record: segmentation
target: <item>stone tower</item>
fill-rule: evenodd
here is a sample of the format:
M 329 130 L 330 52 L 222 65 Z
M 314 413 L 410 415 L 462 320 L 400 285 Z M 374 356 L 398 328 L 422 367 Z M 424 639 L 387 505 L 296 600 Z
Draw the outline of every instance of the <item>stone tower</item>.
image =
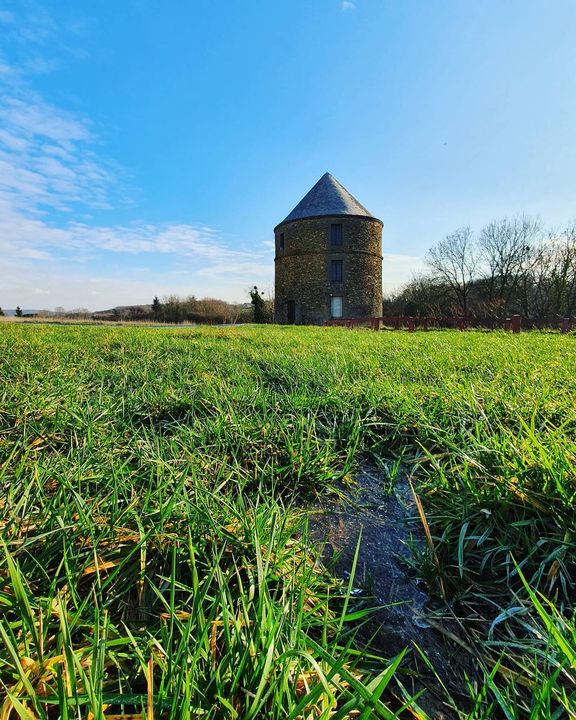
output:
M 326 173 L 305 196 L 292 211 L 275 229 L 275 322 L 286 324 L 323 324 L 327 319 L 340 317 L 347 318 L 372 317 L 382 315 L 382 221 L 376 218 L 351 195 L 332 175 Z

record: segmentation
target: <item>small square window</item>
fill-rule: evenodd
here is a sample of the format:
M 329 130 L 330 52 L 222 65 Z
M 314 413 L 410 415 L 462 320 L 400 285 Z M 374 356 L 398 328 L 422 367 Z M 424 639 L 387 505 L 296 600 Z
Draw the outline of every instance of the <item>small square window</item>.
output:
M 336 282 L 341 282 L 343 278 L 343 260 L 331 260 L 331 281 Z
M 343 244 L 343 228 L 342 224 L 331 224 L 330 235 L 330 244 L 334 246 L 334 245 L 338 246 Z
M 340 296 L 331 296 L 331 314 L 332 318 L 341 318 L 343 313 L 343 298 Z
M 280 250 L 284 250 L 285 248 L 285 238 L 284 233 L 281 233 L 279 237 L 279 248 Z

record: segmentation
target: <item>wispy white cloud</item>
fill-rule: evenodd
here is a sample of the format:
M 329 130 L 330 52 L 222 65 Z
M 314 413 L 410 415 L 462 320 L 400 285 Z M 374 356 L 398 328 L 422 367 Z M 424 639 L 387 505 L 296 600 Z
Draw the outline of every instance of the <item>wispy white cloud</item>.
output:
M 95 208 L 109 207 L 111 196 L 118 184 L 113 164 L 98 157 L 93 149 L 95 139 L 87 121 L 47 103 L 35 92 L 22 83 L 0 82 L 0 205 L 30 216 L 49 210 L 65 210 L 76 202 Z
M 226 261 L 218 263 L 202 269 L 197 272 L 198 276 L 238 276 L 253 279 L 264 279 L 269 277 L 270 273 L 270 262 L 259 262 L 251 255 L 252 259 L 240 258 L 226 258 Z
M 48 12 L 37 4 L 33 7 L 30 3 L 21 13 L 6 11 L 0 11 L 0 24 L 4 25 L 4 42 L 10 42 L 25 47 L 27 51 L 46 44 L 58 36 L 59 30 L 58 25 Z
M 350 0 L 342 0 L 340 4 L 340 7 L 342 11 L 348 11 L 356 9 L 356 7 L 355 3 Z
M 195 269 L 196 263 L 192 260 L 188 261 L 189 270 L 178 273 L 172 270 L 146 268 L 139 272 L 132 267 L 127 271 L 120 267 L 113 271 L 104 272 L 98 265 L 78 265 L 75 272 L 71 272 L 68 266 L 59 262 L 37 262 L 13 258 L 3 258 L 2 267 L 3 275 L 0 303 L 4 308 L 17 306 L 34 309 L 53 308 L 59 304 L 67 308 L 84 307 L 91 309 L 103 309 L 118 305 L 149 303 L 154 295 L 161 297 L 174 293 L 183 296 L 194 294 L 198 297 L 215 296 L 228 301 L 247 301 L 249 289 L 255 283 L 267 291 L 269 286 L 268 266 L 264 264 L 264 274 L 247 278 L 241 275 L 229 274 L 218 276 L 199 274 Z
M 72 219 L 55 226 L 40 215 L 27 217 L 18 206 L 13 206 L 3 198 L 0 189 L 0 251 L 4 257 L 23 258 L 37 260 L 86 261 L 92 260 L 100 253 L 114 253 L 126 255 L 150 255 L 157 254 L 192 259 L 202 263 L 203 275 L 221 275 L 225 263 L 234 272 L 261 256 L 268 255 L 269 251 L 246 252 L 229 247 L 215 230 L 208 227 L 182 223 L 176 224 L 150 224 L 135 222 L 129 225 L 89 225 Z
M 131 261 L 124 262 L 126 256 L 144 256 L 154 269 L 157 257 L 166 258 L 165 263 L 186 263 L 193 269 L 187 280 L 188 291 L 198 291 L 188 285 L 197 280 L 207 293 L 230 297 L 231 293 L 246 295 L 240 277 L 245 272 L 260 281 L 271 276 L 270 248 L 265 246 L 250 253 L 230 247 L 216 230 L 203 223 L 145 223 L 138 220 L 120 224 L 105 224 L 97 222 L 100 211 L 113 209 L 127 197 L 122 181 L 124 171 L 100 153 L 98 132 L 87 118 L 47 102 L 30 84 L 28 73 L 40 71 L 21 64 L 16 67 L 0 60 L 0 252 L 5 267 L 11 262 L 11 282 L 3 284 L 14 300 L 2 296 L 1 304 L 31 305 L 39 294 L 59 304 L 69 302 L 72 288 L 79 294 L 73 305 L 91 304 L 113 287 L 123 301 L 142 302 L 143 288 L 139 283 L 126 283 L 122 292 L 103 267 L 103 258 L 123 255 L 124 265 L 131 274 L 137 274 Z M 13 27 L 12 41 L 39 45 L 56 30 L 49 18 L 44 17 L 29 26 L 29 38 Z M 85 283 L 77 283 L 80 264 L 97 275 L 98 286 L 87 291 Z M 0 12 L 0 24 L 12 24 L 13 17 Z M 162 284 L 161 273 L 155 272 L 147 283 Z M 136 296 L 131 300 L 126 297 L 126 287 L 131 287 Z M 167 290 L 177 291 L 169 282 L 165 277 Z M 48 60 L 43 70 L 51 71 Z

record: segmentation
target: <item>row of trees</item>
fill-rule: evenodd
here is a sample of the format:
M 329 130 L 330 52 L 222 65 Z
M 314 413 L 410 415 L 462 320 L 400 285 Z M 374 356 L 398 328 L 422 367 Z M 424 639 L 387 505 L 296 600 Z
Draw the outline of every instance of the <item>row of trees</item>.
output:
M 184 298 L 176 295 L 171 295 L 161 298 L 155 297 L 151 305 L 140 305 L 116 307 L 110 310 L 91 313 L 88 309 L 80 308 L 68 311 L 59 306 L 53 310 L 34 311 L 33 317 L 50 317 L 55 318 L 124 321 L 151 321 L 177 324 L 186 322 L 204 324 L 226 324 L 255 322 L 260 323 L 271 322 L 273 317 L 273 300 L 266 297 L 255 285 L 249 293 L 250 303 L 236 304 L 213 298 L 198 299 L 192 295 Z M 18 306 L 15 313 L 18 318 L 23 316 L 23 311 Z M 0 307 L 0 316 L 5 314 Z
M 406 284 L 400 292 L 384 300 L 384 313 L 427 316 L 460 315 L 471 317 L 498 319 L 515 313 L 535 322 L 556 316 L 576 316 L 576 223 L 559 232 L 548 232 L 538 219 L 522 217 L 511 219 L 507 218 L 489 223 L 477 235 L 468 227 L 458 229 L 429 250 L 425 258 L 427 271 Z
M 233 304 L 220 300 L 212 298 L 197 299 L 193 296 L 182 298 L 172 295 L 162 299 L 155 297 L 151 306 L 150 319 L 160 322 L 178 323 L 185 322 L 217 324 L 247 322 L 271 322 L 273 313 L 273 301 L 265 298 L 255 285 L 250 292 L 250 301 L 251 307 L 247 304 Z
M 214 324 L 237 323 L 246 312 L 243 306 L 212 298 L 197 299 L 193 294 L 184 298 L 174 295 L 168 295 L 161 300 L 157 297 L 154 298 L 148 318 L 141 319 L 150 319 L 158 322 L 177 323 L 185 322 Z

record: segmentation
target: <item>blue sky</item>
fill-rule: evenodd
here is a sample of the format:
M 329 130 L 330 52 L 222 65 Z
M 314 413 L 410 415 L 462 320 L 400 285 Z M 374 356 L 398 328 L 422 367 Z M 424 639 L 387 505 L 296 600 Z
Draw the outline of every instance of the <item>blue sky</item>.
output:
M 200 0 L 6 1 L 0 8 L 0 306 L 94 308 L 143 302 L 170 292 L 245 301 L 251 285 L 273 290 L 273 229 L 326 170 L 331 172 L 384 223 L 384 286 L 389 291 L 420 270 L 425 250 L 461 224 L 478 228 L 494 218 L 524 213 L 538 216 L 555 228 L 576 218 L 576 0 Z

